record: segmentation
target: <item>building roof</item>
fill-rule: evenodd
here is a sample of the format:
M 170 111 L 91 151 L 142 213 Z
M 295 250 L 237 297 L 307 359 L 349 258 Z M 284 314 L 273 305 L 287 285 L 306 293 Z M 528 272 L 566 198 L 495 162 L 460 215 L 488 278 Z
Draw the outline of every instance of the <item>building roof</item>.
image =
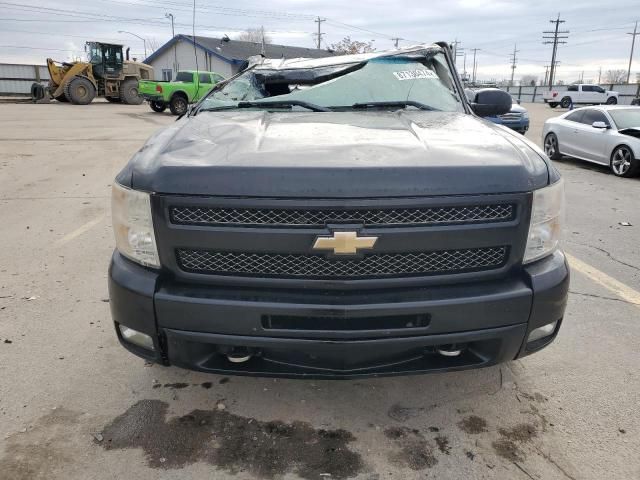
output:
M 232 40 L 199 36 L 195 36 L 195 42 L 196 46 L 217 57 L 232 64 L 240 64 L 246 61 L 249 57 L 262 54 L 262 44 L 260 43 Z M 334 54 L 326 50 L 273 44 L 265 44 L 265 56 L 268 58 L 321 58 L 331 56 Z M 191 43 L 194 37 L 187 35 L 179 34 L 170 40 L 145 59 L 145 63 L 149 64 L 155 60 L 158 56 L 177 42 L 181 40 Z

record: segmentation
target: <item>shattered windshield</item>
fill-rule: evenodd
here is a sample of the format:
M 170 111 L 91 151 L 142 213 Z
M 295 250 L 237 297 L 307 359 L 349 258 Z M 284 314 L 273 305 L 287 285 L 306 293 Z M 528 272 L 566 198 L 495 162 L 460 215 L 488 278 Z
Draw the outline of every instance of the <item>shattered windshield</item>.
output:
M 463 111 L 463 106 L 457 92 L 443 52 L 439 48 L 375 58 L 363 62 L 307 68 L 271 69 L 260 66 L 248 70 L 218 89 L 214 89 L 202 102 L 199 111 L 223 110 L 239 108 L 257 108 L 324 111 L 329 110 L 347 110 L 357 108 L 378 108 L 383 109 L 414 108 L 444 111 Z

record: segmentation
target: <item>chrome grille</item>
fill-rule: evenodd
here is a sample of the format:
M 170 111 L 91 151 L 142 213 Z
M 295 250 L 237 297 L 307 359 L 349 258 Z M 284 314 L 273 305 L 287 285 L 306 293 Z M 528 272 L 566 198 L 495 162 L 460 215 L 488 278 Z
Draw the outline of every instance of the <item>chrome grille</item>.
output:
M 505 113 L 507 114 L 500 115 L 499 118 L 504 121 L 518 121 L 521 119 L 522 115 L 521 113 Z
M 388 276 L 420 276 L 438 274 L 450 274 L 494 269 L 502 267 L 506 262 L 508 249 L 504 246 L 496 247 L 405 253 L 392 253 L 370 254 L 358 259 L 334 259 L 319 255 L 221 252 L 203 250 L 177 249 L 178 263 L 181 269 L 188 272 L 232 276 L 296 278 L 302 277 L 324 279 L 336 278 L 343 279 Z
M 417 208 L 369 209 L 261 209 L 197 207 L 183 206 L 170 208 L 171 223 L 186 225 L 201 225 L 284 226 L 322 227 L 331 223 L 344 223 L 351 222 L 369 226 L 420 225 L 431 225 L 502 222 L 512 220 L 515 215 L 515 205 L 505 203 L 499 204 Z

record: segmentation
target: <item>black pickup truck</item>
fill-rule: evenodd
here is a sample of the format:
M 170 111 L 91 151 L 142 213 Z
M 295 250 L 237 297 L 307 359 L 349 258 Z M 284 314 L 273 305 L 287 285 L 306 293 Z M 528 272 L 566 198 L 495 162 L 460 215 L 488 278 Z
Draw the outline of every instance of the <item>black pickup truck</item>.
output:
M 522 357 L 545 347 L 556 337 L 564 316 L 570 272 L 559 244 L 564 204 L 563 180 L 544 153 L 525 138 L 480 117 L 505 113 L 511 108 L 511 96 L 498 90 L 479 90 L 471 101 L 466 98 L 445 43 L 388 52 L 314 59 L 252 61 L 242 73 L 219 84 L 186 115 L 148 140 L 118 175 L 113 188 L 113 222 L 117 243 L 108 274 L 112 314 L 120 343 L 134 354 L 161 364 L 226 374 L 335 378 L 419 373 L 481 367 Z

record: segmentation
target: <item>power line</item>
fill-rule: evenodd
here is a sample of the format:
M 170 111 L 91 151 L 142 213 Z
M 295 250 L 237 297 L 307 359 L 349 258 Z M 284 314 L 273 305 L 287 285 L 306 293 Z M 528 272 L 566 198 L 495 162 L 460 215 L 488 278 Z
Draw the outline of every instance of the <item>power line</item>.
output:
M 557 48 L 559 44 L 567 44 L 563 39 L 568 39 L 569 31 L 559 31 L 559 25 L 566 22 L 560 19 L 560 14 L 558 14 L 557 20 L 550 20 L 550 23 L 554 23 L 555 27 L 554 31 L 544 31 L 543 34 L 544 44 L 553 44 L 552 56 L 549 75 L 549 90 L 553 89 L 552 88 L 556 66 L 556 62 Z M 552 34 L 554 37 L 547 36 Z
M 627 34 L 632 35 L 632 43 L 630 56 L 627 77 L 627 84 L 629 83 L 630 79 L 631 70 L 634 50 L 635 44 L 635 37 L 640 34 L 637 30 L 638 24 L 637 20 L 635 23 L 634 29 L 633 33 L 627 32 Z

